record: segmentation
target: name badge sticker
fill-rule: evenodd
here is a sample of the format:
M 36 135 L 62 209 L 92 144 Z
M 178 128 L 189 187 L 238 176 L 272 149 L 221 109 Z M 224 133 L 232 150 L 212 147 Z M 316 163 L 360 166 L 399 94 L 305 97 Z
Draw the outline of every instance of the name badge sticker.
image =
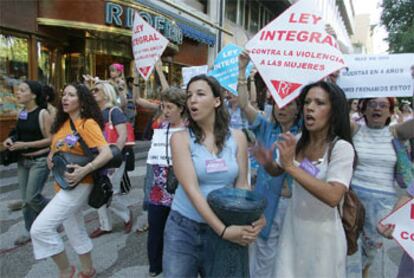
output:
M 70 134 L 72 135 L 67 135 L 64 140 L 66 144 L 70 147 L 76 146 L 74 145 L 78 142 L 79 138 L 78 136 L 74 135 Z
M 303 169 L 303 170 L 309 174 L 314 177 L 318 174 L 320 170 L 314 165 L 306 158 L 305 157 L 301 163 L 300 162 L 299 168 Z
M 228 170 L 228 168 L 224 159 L 213 159 L 209 160 L 206 160 L 205 165 L 206 163 L 206 172 L 208 173 L 227 172 Z
M 28 118 L 28 112 L 26 111 L 21 111 L 19 114 L 19 119 L 23 120 L 27 120 Z

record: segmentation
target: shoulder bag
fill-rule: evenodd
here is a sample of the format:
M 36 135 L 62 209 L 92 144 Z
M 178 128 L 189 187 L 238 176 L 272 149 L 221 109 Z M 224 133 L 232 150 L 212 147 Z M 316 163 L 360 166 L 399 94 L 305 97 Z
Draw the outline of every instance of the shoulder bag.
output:
M 354 254 L 358 249 L 358 239 L 362 231 L 365 221 L 365 209 L 362 203 L 357 196 L 350 185 L 348 191 L 344 193 L 342 208 L 342 214 L 339 204 L 337 208 L 340 216 L 341 216 L 342 224 L 344 229 L 347 242 L 347 256 Z M 331 158 L 332 151 L 337 140 L 336 138 L 329 146 L 328 155 L 328 165 Z
M 112 198 L 113 193 L 112 186 L 110 180 L 104 171 L 98 169 L 92 173 L 94 183 L 88 199 L 88 205 L 94 208 L 99 208 L 105 205 L 109 206 Z M 79 138 L 79 142 L 86 156 L 93 158 L 95 157 L 92 152 L 86 144 L 80 134 L 78 132 Z M 70 124 L 73 131 L 77 131 L 72 121 L 70 119 Z
M 166 137 L 166 150 L 167 168 L 168 166 L 167 172 L 167 176 L 166 185 L 165 187 L 168 193 L 173 194 L 174 194 L 178 186 L 178 181 L 175 175 L 172 164 L 170 167 L 169 153 L 168 155 L 169 141 L 169 139 L 168 134 L 169 136 L 170 123 L 167 128 Z
M 114 144 L 117 142 L 118 136 L 119 136 L 115 127 L 112 122 L 111 114 L 114 109 L 119 109 L 123 114 L 122 110 L 117 107 L 112 107 L 109 112 L 108 120 L 109 121 L 105 124 L 104 129 L 108 143 Z M 126 124 L 127 130 L 127 137 L 126 141 L 125 146 L 134 146 L 135 144 L 135 139 L 134 130 L 130 122 L 127 121 L 125 124 Z

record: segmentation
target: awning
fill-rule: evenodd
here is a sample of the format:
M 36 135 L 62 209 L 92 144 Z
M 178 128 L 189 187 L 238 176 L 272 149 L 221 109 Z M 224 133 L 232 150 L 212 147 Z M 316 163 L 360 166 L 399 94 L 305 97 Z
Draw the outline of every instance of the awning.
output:
M 145 0 L 135 0 L 139 3 L 149 7 L 160 13 L 167 15 L 171 17 L 175 20 L 177 24 L 182 30 L 184 36 L 199 42 L 212 46 L 216 43 L 216 35 L 210 31 L 206 28 L 179 15 L 174 12 L 161 7 L 151 1 Z

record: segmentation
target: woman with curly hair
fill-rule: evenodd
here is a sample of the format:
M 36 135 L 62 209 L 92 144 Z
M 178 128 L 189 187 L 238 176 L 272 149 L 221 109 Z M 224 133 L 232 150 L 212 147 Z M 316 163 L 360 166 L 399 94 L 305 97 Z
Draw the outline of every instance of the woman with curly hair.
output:
M 223 94 L 219 84 L 215 78 L 204 75 L 199 75 L 192 78 L 187 85 L 187 100 L 186 104 L 189 111 L 189 122 L 188 129 L 174 133 L 171 139 L 172 156 L 174 171 L 179 183 L 167 222 L 164 237 L 163 270 L 165 277 L 196 277 L 199 273 L 203 278 L 208 272 L 208 266 L 213 255 L 209 251 L 212 246 L 209 246 L 208 241 L 210 234 L 216 234 L 223 239 L 245 246 L 254 241 L 264 224 L 264 218 L 260 219 L 251 225 L 245 226 L 236 225 L 226 226 L 217 216 L 206 201 L 206 197 L 212 191 L 230 185 L 240 188 L 251 189 L 247 180 L 247 144 L 245 135 L 239 130 L 233 130 L 229 128 L 229 116 L 223 102 Z
M 65 173 L 64 179 L 73 188 L 69 190 L 60 190 L 44 209 L 33 224 L 30 232 L 32 239 L 35 259 L 42 259 L 51 257 L 59 269 L 59 277 L 73 277 L 76 271 L 75 267 L 70 265 L 64 249 L 64 243 L 56 229 L 62 224 L 70 243 L 79 257 L 81 264 L 81 271 L 78 277 L 92 277 L 97 273 L 93 267 L 91 257 L 92 243 L 86 231 L 82 211 L 82 207 L 86 204 L 92 188 L 93 180 L 91 173 L 105 165 L 111 159 L 112 155 L 103 135 L 102 129 L 103 125 L 102 114 L 95 100 L 85 85 L 71 84 L 64 88 L 60 106 L 59 105 L 56 120 L 52 127 L 52 140 L 51 151 L 48 157 L 48 165 L 49 169 L 53 168 L 52 158 L 55 152 L 67 152 L 79 155 L 85 155 L 79 142 L 81 136 L 88 147 L 96 149 L 99 153 L 91 162 L 82 167 L 75 164 L 66 165 L 70 170 Z M 73 122 L 76 131 L 72 130 L 70 122 Z

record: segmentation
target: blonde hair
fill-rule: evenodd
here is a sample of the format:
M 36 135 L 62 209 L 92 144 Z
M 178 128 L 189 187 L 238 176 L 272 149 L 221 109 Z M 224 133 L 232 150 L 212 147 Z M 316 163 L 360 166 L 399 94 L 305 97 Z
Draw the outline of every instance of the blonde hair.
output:
M 97 86 L 101 85 L 102 91 L 104 93 L 104 97 L 106 101 L 105 107 L 109 107 L 118 106 L 117 95 L 114 87 L 109 82 L 105 81 L 100 81 L 96 83 L 96 87 Z

